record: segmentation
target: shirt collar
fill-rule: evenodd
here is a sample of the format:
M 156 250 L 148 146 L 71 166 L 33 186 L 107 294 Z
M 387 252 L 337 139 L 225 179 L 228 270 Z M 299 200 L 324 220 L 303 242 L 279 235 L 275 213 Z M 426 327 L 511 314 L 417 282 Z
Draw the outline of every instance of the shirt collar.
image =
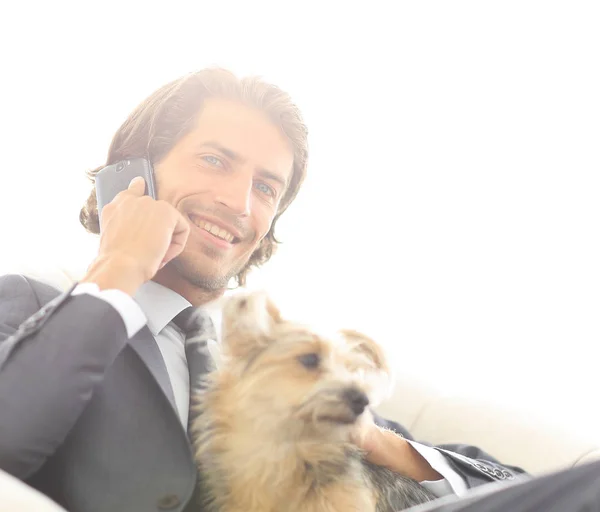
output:
M 148 319 L 148 326 L 154 336 L 161 332 L 169 322 L 171 322 L 176 315 L 191 305 L 187 300 L 177 293 L 170 289 L 153 281 L 148 281 L 141 286 L 136 293 L 134 298 Z
M 188 300 L 183 297 L 176 292 L 164 286 L 153 281 L 148 281 L 139 288 L 134 297 L 140 307 L 148 320 L 147 325 L 154 336 L 158 335 L 173 319 L 179 313 L 191 305 Z M 202 309 L 206 311 L 212 320 L 219 340 L 221 336 L 221 332 L 222 302 L 225 297 L 221 297 L 202 306 Z

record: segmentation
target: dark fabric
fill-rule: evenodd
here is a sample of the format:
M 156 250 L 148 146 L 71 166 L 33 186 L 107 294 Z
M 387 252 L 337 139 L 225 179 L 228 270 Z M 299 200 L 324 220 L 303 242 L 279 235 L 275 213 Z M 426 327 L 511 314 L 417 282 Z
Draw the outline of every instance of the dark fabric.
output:
M 128 340 L 124 324 L 118 312 L 103 300 L 87 295 L 72 296 L 20 275 L 0 276 L 0 467 L 45 494 L 71 512 L 97 512 L 112 511 L 143 512 L 166 509 L 166 504 L 172 505 L 171 511 L 181 511 L 195 489 L 197 473 L 189 441 L 171 402 L 156 379 L 160 368 L 151 368 L 152 361 L 147 352 L 134 349 L 156 344 L 149 329 L 143 328 L 133 339 Z
M 523 469 L 515 466 L 503 465 L 494 457 L 477 447 L 464 444 L 446 444 L 434 446 L 429 443 L 414 439 L 405 427 L 393 421 L 382 418 L 373 412 L 375 423 L 380 426 L 392 430 L 407 439 L 436 449 L 445 456 L 451 467 L 462 476 L 466 483 L 468 488 L 473 488 L 494 481 L 513 480 L 516 476 L 526 474 Z
M 424 506 L 414 507 L 405 512 L 600 512 L 600 461 L 597 461 L 522 482 L 518 479 L 512 483 L 504 484 L 500 483 L 484 486 L 461 498 L 450 496 Z
M 214 369 L 214 362 L 208 350 L 208 340 L 216 340 L 216 333 L 212 320 L 207 314 L 196 308 L 188 307 L 180 313 L 173 319 L 173 323 L 181 329 L 185 336 L 185 350 L 190 378 L 190 395 L 188 419 L 188 433 L 198 412 L 194 402 L 195 390 L 198 390 L 202 384 L 202 377 Z

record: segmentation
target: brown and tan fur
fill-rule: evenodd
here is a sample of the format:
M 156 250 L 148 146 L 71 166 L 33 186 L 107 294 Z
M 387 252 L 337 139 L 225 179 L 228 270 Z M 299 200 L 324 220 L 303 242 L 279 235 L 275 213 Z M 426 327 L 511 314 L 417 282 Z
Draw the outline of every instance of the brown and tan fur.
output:
M 382 495 L 387 494 L 386 483 L 392 480 L 401 493 L 418 484 L 366 463 L 361 452 L 350 440 L 350 433 L 370 419 L 368 409 L 353 408 L 348 400 L 348 388 L 373 401 L 387 385 L 389 371 L 382 349 L 367 337 L 354 331 L 342 331 L 326 338 L 303 326 L 283 319 L 277 309 L 264 293 L 256 292 L 230 298 L 224 308 L 222 344 L 224 363 L 208 377 L 197 404 L 200 415 L 192 429 L 202 482 L 200 493 L 204 500 L 202 509 L 211 512 L 269 512 L 290 511 L 317 512 L 386 511 L 405 503 Z M 422 497 L 418 489 L 410 504 L 426 501 L 431 498 L 424 489 Z

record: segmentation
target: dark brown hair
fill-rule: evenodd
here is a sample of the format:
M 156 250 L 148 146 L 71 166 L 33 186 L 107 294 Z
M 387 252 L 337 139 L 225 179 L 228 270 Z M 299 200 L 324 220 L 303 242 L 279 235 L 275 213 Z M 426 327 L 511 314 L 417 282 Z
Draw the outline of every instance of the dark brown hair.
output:
M 293 148 L 294 158 L 292 177 L 269 231 L 245 266 L 236 277 L 238 285 L 245 285 L 247 274 L 252 266 L 260 266 L 269 260 L 279 242 L 275 237 L 274 230 L 278 219 L 295 198 L 305 177 L 308 153 L 307 130 L 299 110 L 287 93 L 276 86 L 265 82 L 256 77 L 239 78 L 225 69 L 211 68 L 186 75 L 159 88 L 138 106 L 116 132 L 109 149 L 106 164 L 86 173 L 94 184 L 97 172 L 105 166 L 127 158 L 145 157 L 155 164 L 162 160 L 183 136 L 191 131 L 206 99 L 219 98 L 236 100 L 263 111 L 288 138 Z M 100 233 L 95 189 L 95 185 L 79 214 L 80 223 L 91 233 Z

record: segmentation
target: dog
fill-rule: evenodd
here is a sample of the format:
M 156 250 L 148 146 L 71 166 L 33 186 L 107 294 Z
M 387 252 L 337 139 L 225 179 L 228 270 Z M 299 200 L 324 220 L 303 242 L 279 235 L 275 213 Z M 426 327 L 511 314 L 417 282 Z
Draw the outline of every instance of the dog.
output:
M 330 336 L 323 336 L 304 326 L 284 319 L 265 292 L 252 292 L 228 297 L 223 309 L 221 366 L 204 379 L 194 399 L 197 418 L 190 427 L 200 475 L 199 491 L 201 510 L 209 512 L 393 512 L 432 500 L 435 496 L 415 481 L 368 462 L 361 451 L 351 440 L 351 434 L 372 419 L 367 406 L 381 399 L 389 385 L 390 372 L 382 350 L 374 341 L 356 331 L 341 331 Z

